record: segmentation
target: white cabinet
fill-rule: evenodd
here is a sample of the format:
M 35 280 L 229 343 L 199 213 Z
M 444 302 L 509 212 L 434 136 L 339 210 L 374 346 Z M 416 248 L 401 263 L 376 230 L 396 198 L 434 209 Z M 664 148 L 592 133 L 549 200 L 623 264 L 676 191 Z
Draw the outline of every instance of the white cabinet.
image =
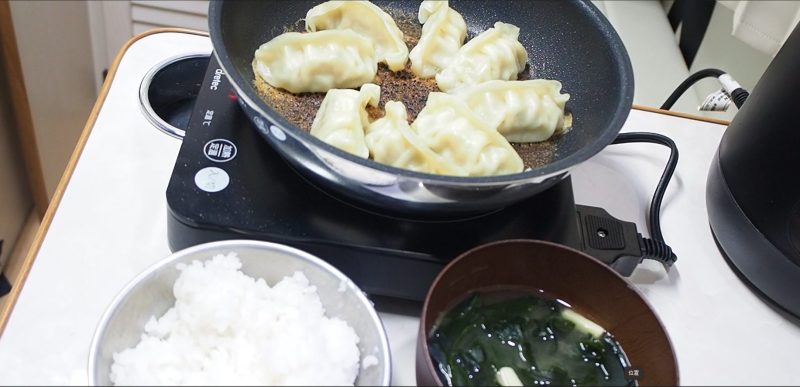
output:
M 207 31 L 207 17 L 208 1 L 156 1 L 134 0 L 130 2 L 130 8 L 133 34 L 136 34 L 153 28 L 162 27 L 180 27 Z
M 102 72 L 110 66 L 120 49 L 132 36 L 150 29 L 162 27 L 179 27 L 198 30 L 207 30 L 207 15 L 208 1 L 146 1 L 142 0 L 112 1 L 14 1 L 1 5 L 7 8 L 0 23 L 13 26 L 15 48 L 18 53 L 34 141 L 25 143 L 39 163 L 46 196 L 42 208 L 46 207 L 46 199 L 52 196 L 72 153 L 102 84 Z M 19 113 L 11 105 L 12 98 L 21 98 L 19 94 L 10 96 L 6 86 L 0 86 L 0 211 L 0 239 L 6 240 L 0 258 L 0 271 L 9 256 L 33 205 L 32 192 L 26 175 L 32 174 L 23 163 L 17 125 L 12 118 Z M 7 71 L 0 60 L 0 74 L 5 76 Z
M 125 0 L 123 1 L 104 1 L 100 2 L 88 1 L 92 32 L 92 42 L 95 55 L 95 66 L 98 73 L 109 67 L 122 46 L 133 36 L 155 28 L 170 27 L 175 27 L 207 31 L 207 20 L 208 0 L 178 1 L 156 0 Z

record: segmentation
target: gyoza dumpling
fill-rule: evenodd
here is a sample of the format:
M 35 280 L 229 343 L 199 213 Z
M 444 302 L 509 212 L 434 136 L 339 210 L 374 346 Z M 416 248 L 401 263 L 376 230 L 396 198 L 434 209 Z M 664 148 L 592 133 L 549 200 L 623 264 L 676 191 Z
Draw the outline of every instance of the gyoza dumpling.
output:
M 420 39 L 418 43 L 410 52 L 411 68 L 412 72 L 421 78 L 432 78 L 449 64 L 454 58 L 463 44 L 467 29 L 463 17 L 449 6 L 447 0 L 424 0 L 421 5 L 419 11 L 419 20 L 423 25 Z
M 452 63 L 436 76 L 437 86 L 443 91 L 450 92 L 461 87 L 478 84 L 490 80 L 517 80 L 518 73 L 524 70 L 528 57 L 526 50 L 518 40 L 520 29 L 512 24 L 497 22 L 494 26 L 467 42 L 458 52 Z
M 310 133 L 328 144 L 360 157 L 367 158 L 369 153 L 365 140 L 365 130 L 369 124 L 368 114 L 366 110 L 366 105 L 377 106 L 380 98 L 380 86 L 368 83 L 362 86 L 360 90 L 342 89 L 333 89 L 328 91 L 313 121 Z
M 459 90 L 456 94 L 466 103 L 469 108 L 488 123 L 494 126 L 509 142 L 537 142 L 549 139 L 557 130 L 561 130 L 564 126 L 565 105 L 571 95 L 560 93 L 562 85 L 559 81 L 539 79 L 523 81 L 489 81 Z
M 372 41 L 352 31 L 346 30 L 333 30 L 310 33 L 301 33 L 291 32 L 280 35 L 262 45 L 256 50 L 252 65 L 255 74 L 274 87 L 281 88 L 293 93 L 312 92 L 324 92 L 336 88 L 356 88 L 373 81 L 377 72 L 377 62 Z
M 390 101 L 385 104 L 385 116 L 370 124 L 366 133 L 366 143 L 373 160 L 387 165 L 419 172 L 444 175 L 463 175 L 459 168 L 454 164 L 443 159 L 426 146 L 412 130 L 407 120 L 407 111 L 402 102 Z
M 395 72 L 404 69 L 408 58 L 409 51 L 404 41 L 404 35 L 390 15 L 377 6 L 368 1 L 329 1 L 314 7 L 308 11 L 305 21 L 307 31 L 336 30 L 350 29 L 374 41 L 377 60 L 387 64 L 390 69 Z
M 474 114 L 466 104 L 455 96 L 444 93 L 434 92 L 429 94 L 425 107 L 418 115 L 412 126 L 422 142 L 441 157 L 459 167 L 469 176 L 486 176 L 508 174 L 521 172 L 524 168 L 522 160 L 507 140 L 492 127 Z

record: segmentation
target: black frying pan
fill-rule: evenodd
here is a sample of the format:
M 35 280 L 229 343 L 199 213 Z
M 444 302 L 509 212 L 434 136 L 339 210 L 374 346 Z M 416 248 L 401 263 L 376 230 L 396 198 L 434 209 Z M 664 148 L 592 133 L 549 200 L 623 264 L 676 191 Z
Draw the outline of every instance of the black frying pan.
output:
M 497 20 L 513 24 L 521 28 L 520 40 L 529 53 L 529 65 L 523 77 L 556 79 L 563 83 L 563 91 L 572 95 L 566 107 L 573 114 L 573 126 L 570 131 L 554 140 L 555 151 L 546 162 L 522 173 L 488 177 L 459 177 L 430 175 L 398 169 L 356 157 L 326 144 L 289 122 L 260 97 L 253 85 L 254 76 L 251 66 L 254 52 L 260 45 L 296 25 L 318 1 L 287 0 L 279 1 L 238 1 L 212 1 L 209 10 L 210 33 L 216 57 L 239 94 L 241 105 L 264 137 L 296 168 L 324 189 L 344 195 L 370 207 L 392 212 L 436 214 L 447 213 L 473 213 L 499 208 L 542 191 L 564 178 L 571 167 L 591 157 L 612 142 L 629 114 L 633 96 L 633 75 L 627 53 L 617 34 L 602 14 L 589 1 L 524 1 L 451 1 L 449 5 L 463 16 L 468 26 L 468 38 L 492 26 Z M 416 16 L 421 1 L 372 1 L 391 14 Z

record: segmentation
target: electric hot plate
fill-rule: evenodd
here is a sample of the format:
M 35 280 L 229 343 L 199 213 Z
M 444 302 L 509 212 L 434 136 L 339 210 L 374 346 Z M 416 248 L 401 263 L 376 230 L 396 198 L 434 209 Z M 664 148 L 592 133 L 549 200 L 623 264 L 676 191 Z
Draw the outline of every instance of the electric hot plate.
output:
M 592 248 L 592 241 L 583 242 L 581 228 L 597 226 L 582 221 L 581 210 L 591 213 L 592 208 L 575 205 L 570 178 L 544 192 L 510 207 L 474 217 L 438 220 L 405 218 L 368 211 L 332 195 L 307 181 L 275 152 L 253 127 L 238 105 L 235 94 L 215 60 L 210 59 L 195 102 L 167 190 L 169 244 L 173 251 L 206 242 L 229 239 L 257 239 L 294 246 L 326 260 L 350 277 L 361 289 L 370 294 L 417 301 L 421 301 L 436 275 L 447 262 L 469 249 L 492 241 L 523 238 L 549 240 L 587 251 Z

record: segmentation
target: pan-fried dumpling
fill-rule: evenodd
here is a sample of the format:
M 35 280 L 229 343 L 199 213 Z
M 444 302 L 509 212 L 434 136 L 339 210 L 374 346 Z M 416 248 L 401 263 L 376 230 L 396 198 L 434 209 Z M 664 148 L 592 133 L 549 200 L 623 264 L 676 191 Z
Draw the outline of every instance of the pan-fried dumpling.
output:
M 452 63 L 436 76 L 437 85 L 442 91 L 449 92 L 461 87 L 473 85 L 492 80 L 517 80 L 518 73 L 524 70 L 528 57 L 526 50 L 518 40 L 520 29 L 512 24 L 497 22 L 494 26 L 467 42 L 458 52 Z
M 494 126 L 509 142 L 539 142 L 549 139 L 556 131 L 564 128 L 565 105 L 571 95 L 560 93 L 562 85 L 559 81 L 539 79 L 523 81 L 489 81 L 457 91 L 458 97 L 466 103 L 469 108 L 488 123 Z
M 522 160 L 507 140 L 492 127 L 474 114 L 466 104 L 455 96 L 444 93 L 434 92 L 429 94 L 425 107 L 418 115 L 412 126 L 425 145 L 446 160 L 453 163 L 463 169 L 465 176 L 486 176 L 508 174 L 521 172 L 524 168 Z
M 372 41 L 352 31 L 344 30 L 333 30 L 310 33 L 301 33 L 291 32 L 280 35 L 260 46 L 256 51 L 252 66 L 255 74 L 274 87 L 281 88 L 293 93 L 312 92 L 324 92 L 336 88 L 356 88 L 373 81 L 377 72 L 377 62 Z
M 432 78 L 449 64 L 454 59 L 464 42 L 467 30 L 465 22 L 462 16 L 448 5 L 448 1 L 434 0 L 424 0 L 421 5 L 419 11 L 419 20 L 423 25 L 420 39 L 418 43 L 410 52 L 411 68 L 412 72 L 421 78 Z
M 419 172 L 444 175 L 463 175 L 459 168 L 454 164 L 443 159 L 422 143 L 421 139 L 412 130 L 407 120 L 407 111 L 402 102 L 390 101 L 385 104 L 385 116 L 369 125 L 366 135 L 366 142 L 373 160 L 387 165 Z
M 369 124 L 368 114 L 366 110 L 366 105 L 377 106 L 380 98 L 380 86 L 368 83 L 362 86 L 360 90 L 342 89 L 333 89 L 328 91 L 313 121 L 310 133 L 328 144 L 360 157 L 367 158 L 369 153 L 365 140 L 365 130 Z
M 408 58 L 409 51 L 404 39 L 404 35 L 390 15 L 377 6 L 368 1 L 329 1 L 314 7 L 308 11 L 305 21 L 307 31 L 336 30 L 350 29 L 359 34 L 374 41 L 376 54 L 378 62 L 386 63 L 391 70 L 396 72 L 404 69 Z

